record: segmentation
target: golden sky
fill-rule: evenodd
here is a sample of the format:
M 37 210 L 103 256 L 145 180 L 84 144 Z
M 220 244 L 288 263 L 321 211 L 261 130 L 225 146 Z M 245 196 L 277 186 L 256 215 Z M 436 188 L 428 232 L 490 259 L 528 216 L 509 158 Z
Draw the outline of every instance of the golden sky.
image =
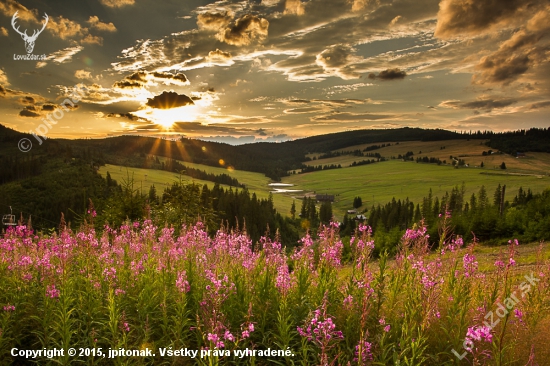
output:
M 46 136 L 75 138 L 130 134 L 192 137 L 238 144 L 259 141 L 278 141 L 353 129 L 411 127 L 498 131 L 549 126 L 550 93 L 550 1 L 510 0 L 348 0 L 162 1 L 134 0 L 30 1 L 0 0 L 0 123 L 23 132 L 36 131 L 57 110 Z M 28 53 L 21 33 L 30 36 L 43 28 L 48 18 L 44 31 L 36 37 L 32 55 L 43 56 L 43 60 L 21 60 Z M 85 92 L 75 106 L 61 111 L 59 105 L 77 87 Z

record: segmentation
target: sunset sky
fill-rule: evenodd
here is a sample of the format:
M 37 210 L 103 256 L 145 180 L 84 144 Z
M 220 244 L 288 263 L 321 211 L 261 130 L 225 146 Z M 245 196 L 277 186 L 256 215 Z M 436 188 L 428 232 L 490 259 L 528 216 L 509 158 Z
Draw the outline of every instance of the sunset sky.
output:
M 498 131 L 550 126 L 550 0 L 336 0 L 166 1 L 132 0 L 26 1 L 0 0 L 0 123 L 23 132 L 35 131 L 77 85 L 87 90 L 80 101 L 46 132 L 48 137 L 98 137 L 125 134 L 184 136 L 239 144 L 257 141 L 281 141 L 308 136 L 356 129 L 410 127 Z M 12 27 L 12 18 L 17 10 L 16 28 L 29 35 L 42 28 L 45 13 L 50 18 L 43 32 L 37 37 L 32 55 L 47 55 L 43 61 L 13 59 L 27 54 L 22 37 Z

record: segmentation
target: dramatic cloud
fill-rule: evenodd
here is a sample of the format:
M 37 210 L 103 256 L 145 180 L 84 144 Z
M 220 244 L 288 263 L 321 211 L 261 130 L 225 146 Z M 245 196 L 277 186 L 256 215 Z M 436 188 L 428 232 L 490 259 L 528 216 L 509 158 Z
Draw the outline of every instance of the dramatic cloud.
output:
M 143 83 L 126 79 L 121 81 L 116 81 L 113 85 L 114 88 L 124 89 L 127 88 L 141 88 L 143 87 Z
M 67 19 L 62 16 L 55 18 L 50 16 L 46 29 L 58 37 L 62 39 L 66 39 L 72 37 L 78 36 L 82 36 L 88 32 L 87 28 L 83 28 L 80 24 L 74 21 Z
M 343 79 L 347 79 L 358 78 L 360 75 L 352 70 L 349 66 L 349 64 L 359 61 L 359 58 L 354 56 L 355 51 L 352 47 L 344 45 L 337 45 L 324 50 L 318 55 L 316 59 L 317 64 L 321 66 L 326 72 L 337 75 Z
M 79 79 L 91 79 L 92 77 L 91 72 L 84 70 L 76 70 L 75 73 L 75 77 Z
M 285 3 L 285 7 L 284 14 L 286 15 L 290 14 L 295 15 L 303 15 L 305 12 L 304 5 L 303 5 L 301 0 L 286 0 Z
M 112 23 L 105 23 L 101 22 L 97 16 L 90 16 L 89 20 L 87 21 L 91 26 L 91 27 L 100 31 L 112 32 L 116 32 L 117 30 L 114 24 Z
M 54 104 L 45 104 L 41 106 L 41 110 L 44 111 L 54 111 L 56 110 L 58 106 Z
M 146 105 L 153 108 L 162 109 L 168 109 L 180 107 L 188 105 L 193 105 L 195 104 L 191 98 L 183 94 L 179 94 L 175 92 L 164 92 L 152 98 L 148 98 Z
M 231 21 L 233 17 L 229 12 L 215 13 L 205 12 L 197 16 L 197 23 L 198 27 L 202 29 L 214 31 L 218 31 L 223 28 L 227 26 Z
M 216 51 L 210 51 L 208 54 L 208 59 L 212 61 L 221 60 L 229 60 L 232 58 L 231 53 L 222 51 L 218 49 L 214 50 Z
M 83 38 L 81 42 L 84 44 L 92 44 L 103 45 L 103 38 L 99 36 L 96 36 L 89 34 L 87 36 Z
M 382 71 L 377 75 L 373 74 L 375 73 L 370 73 L 368 76 L 369 79 L 391 80 L 395 80 L 404 79 L 407 75 L 407 73 L 397 68 L 393 68 L 395 69 L 389 69 Z
M 37 118 L 41 116 L 40 114 L 36 112 L 36 108 L 33 106 L 28 106 L 24 108 L 26 109 L 21 110 L 19 114 L 19 116 L 25 117 L 36 118 Z
M 436 36 L 442 38 L 448 38 L 460 35 L 475 35 L 487 30 L 500 23 L 510 22 L 516 16 L 517 12 L 532 5 L 531 0 L 483 0 L 479 1 L 473 0 L 443 0 L 440 4 L 440 9 L 437 17 L 438 21 L 435 32 Z
M 480 72 L 474 76 L 473 82 L 478 84 L 493 83 L 501 83 L 506 85 L 515 80 L 534 66 L 547 62 L 550 58 L 548 51 L 550 44 L 547 39 L 543 39 L 550 31 L 550 7 L 548 7 L 538 12 L 530 19 L 525 28 L 520 30 L 513 34 L 511 38 L 502 43 L 499 47 L 498 50 L 487 56 L 482 57 L 475 69 Z
M 56 63 L 64 63 L 69 62 L 71 61 L 73 56 L 83 50 L 83 46 L 74 46 L 76 47 L 71 47 L 55 52 L 51 54 L 46 57 L 46 60 L 51 60 L 55 62 Z M 41 66 L 45 66 L 45 64 Z
M 256 40 L 262 42 L 268 35 L 269 20 L 253 15 L 247 14 L 237 20 L 228 27 L 221 31 L 217 36 L 219 40 L 231 45 L 240 46 L 247 45 Z
M 146 120 L 131 113 L 110 113 L 106 115 L 106 117 L 115 118 L 123 118 L 133 122 L 150 122 Z
M 328 115 L 316 116 L 311 118 L 312 121 L 340 122 L 345 122 L 350 121 L 354 122 L 358 121 L 367 120 L 371 121 L 374 120 L 380 120 L 393 119 L 398 117 L 398 116 L 386 114 L 364 113 L 339 112 L 335 112 Z
M 116 81 L 113 85 L 113 87 L 122 89 L 127 88 L 141 88 L 147 86 L 156 85 L 155 81 L 161 82 L 166 85 L 188 85 L 189 82 L 185 74 L 181 73 L 172 74 L 172 73 L 156 71 L 152 72 L 138 71 L 126 77 L 120 81 Z
M 7 85 L 9 85 L 8 79 L 6 74 L 5 73 L 1 68 L 0 70 L 0 84 Z
M 133 5 L 135 2 L 135 0 L 100 0 L 101 3 L 106 6 L 114 8 L 121 7 L 129 5 Z
M 186 76 L 182 73 L 173 74 L 169 73 L 161 72 L 154 72 L 150 74 L 154 77 L 154 78 L 166 80 L 172 80 L 180 83 L 181 84 L 188 84 L 188 80 Z
M 455 101 L 445 101 L 439 104 L 439 106 L 448 108 L 459 109 L 469 109 L 480 110 L 478 109 L 489 111 L 496 109 L 507 107 L 517 102 L 517 100 L 509 98 L 501 99 L 481 98 L 474 101 L 467 102 Z
M 529 111 L 530 110 L 533 110 L 550 107 L 550 100 L 548 100 L 546 101 L 533 103 L 528 106 Z

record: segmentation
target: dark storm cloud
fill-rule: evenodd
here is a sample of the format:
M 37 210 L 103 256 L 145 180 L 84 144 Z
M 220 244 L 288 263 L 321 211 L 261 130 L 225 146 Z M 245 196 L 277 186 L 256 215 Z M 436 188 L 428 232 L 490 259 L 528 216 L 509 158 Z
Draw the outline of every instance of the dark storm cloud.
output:
M 19 99 L 19 101 L 20 103 L 25 105 L 27 104 L 34 105 L 36 101 L 35 100 L 33 97 L 29 96 L 26 96 Z
M 152 98 L 148 98 L 146 105 L 153 108 L 162 109 L 168 109 L 175 108 L 188 105 L 193 105 L 194 103 L 192 99 L 186 95 L 173 92 L 164 92 Z
M 268 34 L 269 22 L 268 20 L 254 15 L 247 14 L 237 20 L 228 27 L 223 30 L 218 36 L 218 39 L 231 45 L 240 46 L 249 44 L 255 40 L 261 41 L 266 38 Z
M 187 76 L 182 73 L 173 74 L 169 73 L 161 72 L 153 72 L 151 75 L 156 78 L 163 79 L 167 79 L 176 80 L 181 82 L 184 83 L 188 82 Z
M 149 80 L 154 79 L 162 80 L 161 81 L 166 84 L 172 82 L 176 84 L 184 84 L 188 83 L 188 79 L 185 74 L 181 73 L 171 74 L 173 73 L 155 71 L 150 73 L 146 71 L 139 71 L 125 77 L 122 81 L 116 81 L 113 85 L 113 87 L 122 89 L 127 88 L 139 88 L 143 87 L 147 84 Z
M 57 105 L 53 104 L 43 104 L 45 105 L 41 105 L 43 106 L 41 107 L 43 111 L 53 111 L 57 109 Z
M 41 116 L 40 114 L 36 112 L 36 110 L 34 106 L 29 106 L 24 109 L 20 111 L 19 115 L 23 117 L 25 117 L 36 118 Z
M 113 87 L 122 89 L 127 88 L 140 88 L 144 85 L 142 83 L 134 81 L 128 80 L 124 80 L 122 81 L 118 81 L 113 84 Z
M 516 32 L 508 39 L 501 44 L 497 50 L 486 56 L 482 57 L 476 67 L 477 72 L 472 79 L 473 83 L 478 84 L 490 83 L 507 85 L 521 76 L 537 65 L 547 62 L 550 58 L 547 52 L 549 46 L 548 42 L 543 40 L 550 30 L 550 0 L 544 0 L 536 2 L 529 0 L 488 0 L 482 1 L 460 0 L 443 0 L 440 5 L 435 36 L 441 38 L 450 38 L 463 35 L 475 36 L 488 31 L 497 31 L 516 28 Z
M 131 113 L 110 113 L 106 115 L 106 117 L 115 118 L 123 118 L 133 122 L 143 121 L 147 121 L 144 119 L 134 115 Z
M 548 41 L 543 39 L 547 35 L 550 30 L 550 8 L 537 13 L 527 24 L 527 27 L 514 33 L 512 37 L 501 44 L 498 50 L 489 55 L 482 58 L 476 67 L 478 74 L 474 75 L 473 82 L 478 84 L 493 83 L 501 83 L 506 85 L 515 80 L 534 66 L 547 62 L 550 58 L 547 51 L 549 46 Z
M 442 38 L 447 38 L 463 34 L 475 34 L 486 30 L 492 26 L 498 23 L 511 21 L 519 10 L 531 6 L 532 0 L 443 0 L 440 4 L 440 9 L 438 15 L 438 22 L 436 27 L 435 36 Z
M 387 81 L 388 80 L 395 80 L 404 79 L 407 75 L 407 73 L 397 68 L 393 68 L 395 69 L 389 69 L 382 71 L 377 75 L 373 74 L 375 73 L 370 73 L 368 76 L 369 79 L 378 79 Z
M 440 104 L 441 107 L 444 107 L 456 109 L 469 109 L 480 110 L 478 109 L 489 111 L 502 108 L 507 107 L 517 102 L 517 100 L 509 98 L 499 99 L 484 98 L 473 101 L 468 102 L 452 101 L 445 101 Z
M 539 102 L 538 102 L 530 104 L 528 107 L 529 110 L 534 110 L 543 108 L 550 107 L 550 100 L 547 101 Z
M 125 78 L 126 79 L 131 81 L 142 82 L 142 83 L 146 82 L 146 79 L 147 73 L 143 71 L 138 71 Z

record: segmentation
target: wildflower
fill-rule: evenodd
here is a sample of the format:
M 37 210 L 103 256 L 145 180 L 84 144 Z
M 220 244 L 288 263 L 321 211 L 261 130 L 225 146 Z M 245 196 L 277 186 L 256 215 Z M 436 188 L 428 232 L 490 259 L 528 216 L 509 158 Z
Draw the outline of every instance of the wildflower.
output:
M 475 259 L 475 256 L 472 255 L 468 253 L 464 255 L 463 260 L 463 265 L 465 273 L 464 274 L 465 277 L 469 277 L 472 276 L 477 269 L 478 267 L 478 263 Z
M 351 295 L 349 295 L 345 298 L 344 298 L 343 302 L 344 306 L 349 307 L 351 307 L 353 304 L 353 296 Z
M 245 330 L 243 331 L 242 332 L 242 338 L 245 339 L 249 337 L 250 336 L 249 331 Z
M 60 292 L 58 289 L 56 289 L 55 285 L 48 285 L 46 292 L 46 295 L 51 298 L 59 298 Z
M 496 260 L 494 264 L 496 267 L 501 269 L 504 268 L 505 265 L 503 261 L 499 260 Z
M 11 305 L 7 304 L 9 305 L 3 307 L 3 310 L 7 312 L 14 311 L 15 311 L 15 306 Z
M 472 340 L 479 341 L 484 341 L 489 343 L 492 342 L 493 337 L 491 333 L 491 328 L 487 326 L 475 326 L 473 327 L 469 327 L 467 331 L 466 338 L 467 340 L 474 341 Z
M 372 344 L 368 342 L 364 341 L 361 341 L 355 348 L 355 356 L 354 361 L 359 361 L 359 356 L 361 360 L 363 362 L 374 359 L 371 352 Z
M 115 291 L 115 295 L 117 296 L 121 295 L 126 294 L 126 291 L 125 291 L 121 289 L 116 289 Z
M 224 339 L 225 339 L 232 342 L 234 341 L 234 336 L 227 330 L 226 330 L 224 335 Z
M 208 333 L 207 337 L 208 341 L 215 342 L 217 342 L 219 339 L 217 334 Z
M 190 285 L 186 278 L 186 271 L 182 271 L 184 272 L 178 272 L 178 277 L 176 281 L 176 286 L 180 292 L 184 292 L 186 293 L 190 291 Z
M 516 318 L 517 318 L 519 322 L 523 324 L 524 323 L 523 319 L 523 315 L 524 315 L 522 311 L 518 309 L 514 309 L 514 314 Z
M 383 328 L 386 333 L 390 331 L 391 327 L 389 324 L 387 325 Z

